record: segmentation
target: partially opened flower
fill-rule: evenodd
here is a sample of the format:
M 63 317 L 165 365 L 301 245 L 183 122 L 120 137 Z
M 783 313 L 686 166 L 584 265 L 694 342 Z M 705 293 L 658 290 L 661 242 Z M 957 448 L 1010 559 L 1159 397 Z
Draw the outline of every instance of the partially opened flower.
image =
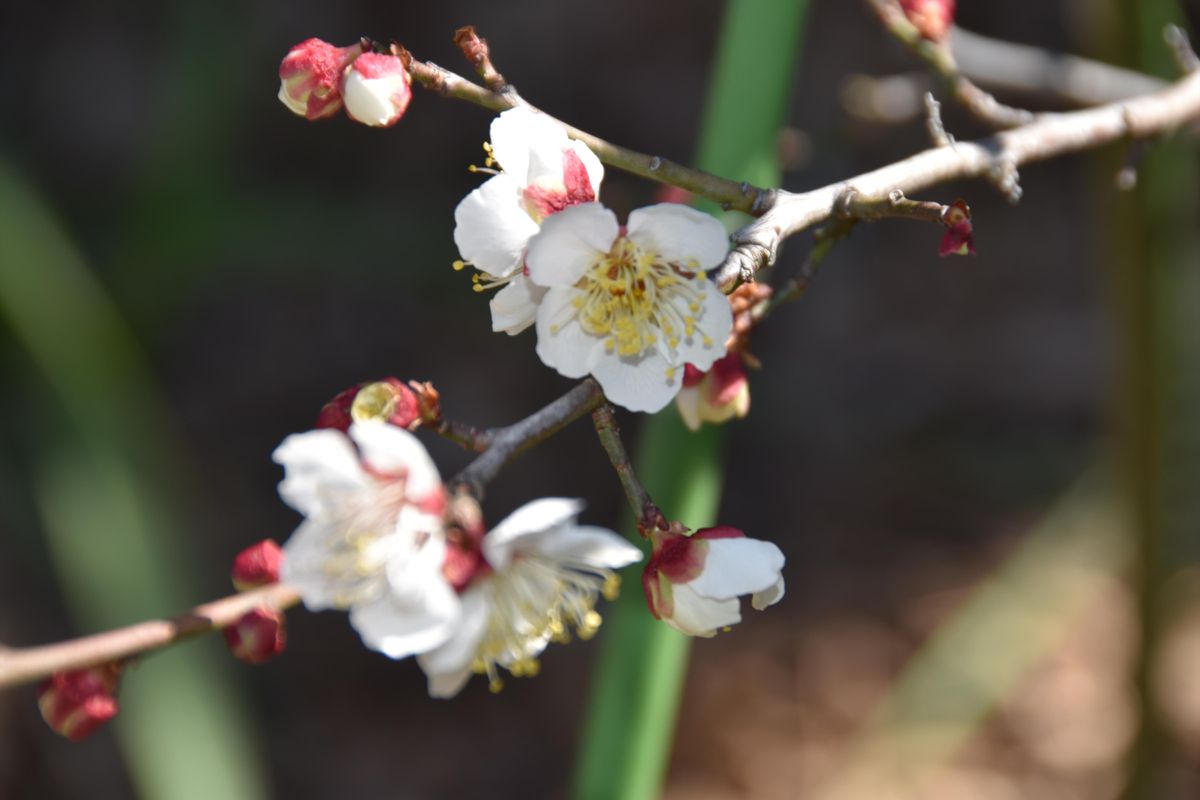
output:
M 492 690 L 501 688 L 500 668 L 517 676 L 533 676 L 539 669 L 537 658 L 550 641 L 564 641 L 573 629 L 582 639 L 593 635 L 602 621 L 594 606 L 600 594 L 612 600 L 620 583 L 614 571 L 641 559 L 641 551 L 616 533 L 603 528 L 579 525 L 574 521 L 582 506 L 580 501 L 552 498 L 527 503 L 481 538 L 479 558 L 460 558 L 446 563 L 473 564 L 473 575 L 460 575 L 462 614 L 452 636 L 442 645 L 417 657 L 428 677 L 431 696 L 448 698 L 458 693 L 472 673 L 487 674 Z
M 527 282 L 524 271 L 525 252 L 529 241 L 546 218 L 572 205 L 597 200 L 604 171 L 601 163 L 585 144 L 570 139 L 561 124 L 524 106 L 502 112 L 491 124 L 488 162 L 503 169 L 470 194 L 456 207 L 454 239 L 464 262 L 482 272 L 477 287 L 505 286 L 492 300 L 493 330 L 516 334 L 530 326 L 544 290 Z
M 332 428 L 288 436 L 273 455 L 286 471 L 278 490 L 285 501 L 305 515 L 304 521 L 284 546 L 282 580 L 296 588 L 308 609 L 350 609 L 352 623 L 367 645 L 397 659 L 442 643 L 458 618 L 458 598 L 441 573 L 446 550 L 441 520 L 446 498 L 436 467 L 419 441 L 407 431 L 379 421 L 351 424 L 348 434 Z
M 281 85 L 278 96 L 281 102 L 292 112 L 309 120 L 321 119 L 335 114 L 342 106 L 342 81 L 345 70 L 363 52 L 360 45 L 338 47 L 316 38 L 311 38 L 292 48 L 282 62 L 279 69 Z
M 729 301 L 704 272 L 724 261 L 729 243 L 723 227 L 715 218 L 682 205 L 666 203 L 635 210 L 623 229 L 612 212 L 595 202 L 570 207 L 544 220 L 540 233 L 530 241 L 526 261 L 531 282 L 549 288 L 537 309 L 537 352 L 542 361 L 566 377 L 577 378 L 592 374 L 611 401 L 634 411 L 656 412 L 669 403 L 681 387 L 685 363 L 705 372 L 724 353 L 733 322 Z
M 374 127 L 390 127 L 403 116 L 412 97 L 410 76 L 398 56 L 378 53 L 365 53 L 354 60 L 346 71 L 342 86 L 342 91 L 347 115 L 356 121 Z
M 743 418 L 748 414 L 750 406 L 750 392 L 748 379 L 740 355 L 734 350 L 714 362 L 708 371 L 702 372 L 690 364 L 686 365 L 682 388 L 676 398 L 676 406 L 686 426 L 692 430 L 698 430 L 704 422 L 719 424 L 735 418 Z
M 674 530 L 652 532 L 653 552 L 643 574 L 643 586 L 649 607 L 654 616 L 688 635 L 708 637 L 741 620 L 739 596 L 750 594 L 753 608 L 760 610 L 779 601 L 784 595 L 784 583 L 781 572 L 785 560 L 782 552 L 772 543 L 746 537 L 740 530 L 726 526 L 701 529 L 689 536 Z

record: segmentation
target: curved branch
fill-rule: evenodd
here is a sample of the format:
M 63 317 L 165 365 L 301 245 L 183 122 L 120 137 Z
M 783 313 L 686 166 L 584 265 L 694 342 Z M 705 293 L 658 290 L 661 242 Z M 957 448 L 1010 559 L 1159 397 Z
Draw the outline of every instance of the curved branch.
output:
M 911 194 L 950 180 L 978 177 L 1012 181 L 1020 165 L 1093 148 L 1123 139 L 1142 139 L 1167 134 L 1200 117 L 1200 72 L 1194 73 L 1160 92 L 1087 110 L 1040 116 L 1037 121 L 975 142 L 962 142 L 925 151 L 898 162 L 858 176 L 803 193 L 779 192 L 774 204 L 763 216 L 733 234 L 734 248 L 712 277 L 724 291 L 732 289 L 740 280 L 750 280 L 756 271 L 772 264 L 783 240 L 838 214 L 840 200 L 852 191 L 864 200 L 882 200 L 895 190 Z

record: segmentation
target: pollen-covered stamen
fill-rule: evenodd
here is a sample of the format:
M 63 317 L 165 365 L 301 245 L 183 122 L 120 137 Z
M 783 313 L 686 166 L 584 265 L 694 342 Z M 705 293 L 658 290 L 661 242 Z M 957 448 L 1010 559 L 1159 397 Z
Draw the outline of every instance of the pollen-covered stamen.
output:
M 344 532 L 338 537 L 331 539 L 320 568 L 323 573 L 339 581 L 344 586 L 333 600 L 338 607 L 347 607 L 355 603 L 373 599 L 381 590 L 374 579 L 386 566 L 392 552 L 386 539 L 395 532 L 397 518 L 407 501 L 405 489 L 406 481 L 402 475 L 381 480 L 377 491 L 371 500 L 358 503 L 349 510 L 341 528 Z
M 485 272 L 481 272 L 472 276 L 473 290 L 478 293 L 505 286 L 517 277 L 523 273 L 514 273 L 506 277 L 499 278 L 491 275 Z
M 619 578 L 612 570 L 579 563 L 556 561 L 530 556 L 517 558 L 506 570 L 487 575 L 489 615 L 485 633 L 477 649 L 471 670 L 488 676 L 490 689 L 497 691 L 503 686 L 499 669 L 506 669 L 515 677 L 533 677 L 540 669 L 537 657 L 548 641 L 569 642 L 572 631 L 582 639 L 594 637 L 602 621 L 594 606 L 599 596 L 614 600 L 619 590 Z
M 598 260 L 576 285 L 578 293 L 573 300 L 567 318 L 557 321 L 552 331 L 576 316 L 584 332 L 604 339 L 607 350 L 623 357 L 636 357 L 663 343 L 673 354 L 683 339 L 699 335 L 706 346 L 712 345 L 712 340 L 700 326 L 703 310 L 705 274 L 695 270 L 696 264 L 679 265 L 668 262 L 657 253 L 642 248 L 624 235 L 616 240 L 610 251 Z

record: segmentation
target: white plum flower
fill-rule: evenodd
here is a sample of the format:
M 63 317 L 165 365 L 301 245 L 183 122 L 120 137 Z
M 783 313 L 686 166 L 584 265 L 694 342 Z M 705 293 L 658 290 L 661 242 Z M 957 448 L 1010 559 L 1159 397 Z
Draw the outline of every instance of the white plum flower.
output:
M 446 497 L 437 469 L 419 441 L 405 430 L 378 421 L 352 424 L 347 434 L 331 428 L 288 436 L 272 456 L 286 469 L 279 490 L 282 499 L 306 517 L 284 546 L 281 579 L 296 588 L 307 609 L 349 609 L 351 622 L 368 646 L 396 659 L 437 646 L 447 639 L 459 617 L 459 600 L 442 573 L 447 549 L 441 520 Z
M 674 532 L 653 532 L 653 553 L 643 572 L 643 586 L 652 615 L 688 635 L 709 637 L 741 620 L 739 597 L 750 593 L 753 608 L 761 610 L 779 601 L 784 596 L 784 582 L 781 573 L 785 560 L 783 553 L 772 543 L 750 538 L 736 528 L 722 526 L 699 530 L 689 536 Z
M 524 505 L 482 537 L 477 570 L 461 584 L 461 615 L 452 635 L 440 646 L 418 655 L 418 662 L 429 678 L 429 693 L 437 698 L 457 695 L 472 673 L 487 674 L 492 690 L 500 689 L 499 669 L 504 668 L 516 676 L 533 676 L 539 669 L 537 658 L 550 641 L 565 641 L 572 629 L 583 639 L 595 634 L 601 620 L 594 607 L 599 595 L 614 598 L 620 582 L 614 571 L 641 559 L 641 550 L 608 529 L 576 524 L 575 518 L 583 506 L 579 501 L 547 497 Z
M 539 233 L 529 241 L 526 263 L 531 282 L 548 289 L 536 310 L 537 352 L 542 361 L 570 379 L 593 375 L 611 401 L 634 411 L 656 412 L 668 404 L 680 389 L 685 363 L 705 372 L 724 353 L 733 323 L 730 303 L 704 271 L 722 263 L 728 251 L 728 237 L 717 219 L 683 205 L 667 203 L 636 210 L 629 215 L 627 228 L 621 229 L 614 214 L 597 203 L 584 203 L 565 209 L 545 220 Z
M 483 274 L 476 279 L 477 289 L 504 286 L 491 301 L 493 329 L 515 335 L 531 325 L 544 289 L 528 282 L 524 271 L 525 249 L 546 218 L 572 205 L 596 200 L 604 172 L 602 164 L 586 145 L 569 138 L 563 126 L 543 114 L 522 106 L 503 112 L 491 123 L 488 165 L 497 164 L 502 170 L 472 192 L 456 207 L 454 239 L 463 260 L 455 266 L 471 265 Z

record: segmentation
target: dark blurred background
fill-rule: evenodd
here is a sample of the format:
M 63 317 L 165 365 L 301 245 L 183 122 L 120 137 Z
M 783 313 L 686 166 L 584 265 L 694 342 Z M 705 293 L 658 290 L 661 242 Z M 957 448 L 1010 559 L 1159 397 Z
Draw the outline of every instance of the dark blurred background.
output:
M 449 416 L 483 426 L 515 421 L 570 387 L 535 358 L 532 332 L 514 339 L 491 333 L 486 301 L 453 269 L 452 208 L 475 184 L 490 113 L 418 90 L 405 119 L 383 132 L 337 118 L 307 125 L 276 101 L 278 62 L 292 44 L 313 35 L 343 45 L 362 35 L 401 41 L 418 56 L 467 73 L 450 36 L 470 22 L 490 41 L 498 66 L 532 103 L 608 140 L 687 163 L 692 155 L 723 5 L 716 1 L 472 3 L 9 3 L 0 8 L 0 212 L 7 215 L 0 359 L 7 390 L 0 395 L 0 642 L 31 645 L 170 612 L 227 592 L 232 555 L 262 537 L 286 538 L 298 518 L 277 499 L 271 450 L 286 434 L 309 428 L 321 404 L 348 385 L 387 374 L 435 382 Z M 784 547 L 788 595 L 782 605 L 695 649 L 668 791 L 669 797 L 794 797 L 833 773 L 901 666 L 1118 436 L 1113 388 L 1123 339 L 1112 280 L 1122 201 L 1111 181 L 1124 149 L 1026 167 L 1022 203 L 1012 208 L 986 183 L 940 186 L 928 199 L 966 198 L 974 212 L 978 257 L 938 259 L 938 229 L 894 220 L 861 227 L 834 250 L 804 300 L 773 317 L 754 337 L 753 412 L 729 427 L 724 521 Z M 77 746 L 57 738 L 40 722 L 30 689 L 0 694 L 0 797 L 563 797 L 596 642 L 550 649 L 537 680 L 512 682 L 495 697 L 477 680 L 454 702 L 428 700 L 420 670 L 364 650 L 342 614 L 291 614 L 287 656 L 252 670 L 228 659 L 217 636 L 150 659 L 127 679 L 131 692 L 164 670 L 153 713 L 125 694 L 120 724 Z M 1067 618 L 1079 641 L 1050 641 L 1013 696 L 926 797 L 1110 797 L 1134 728 L 1127 674 L 1136 598 L 1114 577 Z M 781 157 L 789 190 L 819 186 L 901 158 L 928 145 L 919 117 L 887 125 L 846 111 L 847 78 L 918 72 L 912 57 L 887 39 L 862 3 L 813 2 Z M 619 487 L 587 424 L 579 424 L 518 460 L 491 486 L 484 509 L 493 521 L 534 496 L 586 497 L 586 521 L 616 526 L 622 508 Z M 961 4 L 958 23 L 981 34 L 1132 64 L 1124 7 L 1096 0 Z M 620 214 L 653 201 L 656 186 L 609 169 L 601 198 Z M 961 139 L 987 132 L 947 103 L 946 124 Z M 445 476 L 466 462 L 461 451 L 427 440 Z M 89 580 L 129 562 L 151 578 Z M 792 240 L 777 270 L 795 270 L 808 242 Z M 209 765 L 185 779 L 188 762 Z

